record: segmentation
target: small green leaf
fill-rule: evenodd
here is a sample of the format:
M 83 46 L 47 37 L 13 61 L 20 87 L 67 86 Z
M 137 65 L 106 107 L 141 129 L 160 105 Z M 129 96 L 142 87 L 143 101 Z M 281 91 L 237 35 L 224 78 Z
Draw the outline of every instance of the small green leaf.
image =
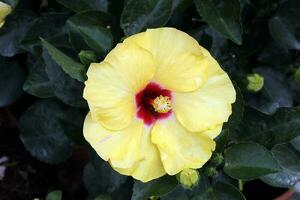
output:
M 165 25 L 171 16 L 172 12 L 172 0 L 127 0 L 124 7 L 121 17 L 121 26 L 124 31 L 125 35 L 131 35 L 137 33 L 146 29 L 147 28 L 153 28 L 163 26 Z
M 164 195 L 168 193 L 174 189 L 177 185 L 178 183 L 175 177 L 172 177 L 167 175 L 163 177 L 146 183 L 143 183 L 139 181 L 135 181 L 133 189 L 132 200 L 146 200 L 150 197 L 153 196 L 157 196 L 159 197 Z
M 84 43 L 89 47 L 100 54 L 105 54 L 112 48 L 113 42 L 113 38 L 111 33 L 111 29 L 114 23 L 113 21 L 113 17 L 105 13 L 97 11 L 89 11 L 91 12 L 80 13 L 75 15 L 69 19 L 67 23 L 70 30 L 70 38 L 73 44 L 77 46 L 84 46 L 83 44 L 78 45 L 79 41 L 75 34 L 79 34 L 82 38 Z
M 245 197 L 241 194 L 239 190 L 233 186 L 224 182 L 217 182 L 203 194 L 193 197 L 192 200 L 245 200 Z
M 81 12 L 93 10 L 103 11 L 107 11 L 108 9 L 108 1 L 106 0 L 68 0 L 56 0 L 57 2 L 70 9 L 76 12 Z
M 254 143 L 240 143 L 231 146 L 230 148 L 225 151 L 225 164 L 224 169 L 225 173 L 232 177 L 237 179 L 248 180 L 255 179 L 267 174 L 278 172 L 280 168 L 277 162 L 273 157 L 271 153 L 264 147 L 258 144 Z
M 272 174 L 267 175 L 261 178 L 263 181 L 270 185 L 274 187 L 279 187 L 288 188 L 293 187 L 296 183 L 300 181 L 300 172 L 299 174 L 300 166 L 300 160 L 299 153 L 294 150 L 289 144 L 281 144 L 283 145 L 278 145 L 274 147 L 271 151 L 275 158 L 278 162 L 282 169 L 280 172 Z
M 35 103 L 26 111 L 22 115 L 19 122 L 20 132 L 20 137 L 25 147 L 31 154 L 31 155 L 44 162 L 49 163 L 59 163 L 65 161 L 71 155 L 73 147 L 73 143 L 68 137 L 68 131 L 74 131 L 78 130 L 78 127 L 73 125 L 76 124 L 73 120 L 73 124 L 69 124 L 70 119 L 74 119 L 74 116 L 70 115 L 68 111 L 62 105 L 50 100 L 42 100 Z
M 300 48 L 300 20 L 299 22 L 300 16 L 300 2 L 296 0 L 296 1 L 292 0 L 288 0 L 283 3 L 280 8 L 275 14 L 273 18 L 269 21 L 269 30 L 271 34 L 275 41 L 283 47 L 286 48 L 299 50 Z
M 48 52 L 51 56 L 54 61 L 59 65 L 60 65 L 63 70 L 69 75 L 73 78 L 78 80 L 82 82 L 86 80 L 86 71 L 85 66 L 80 63 L 73 60 L 73 59 L 66 55 L 61 51 L 49 43 L 45 40 L 41 38 L 42 44 L 45 49 L 47 49 Z
M 216 0 L 195 0 L 196 7 L 198 12 L 203 19 L 205 21 L 211 26 L 218 31 L 223 34 L 223 36 L 231 40 L 237 44 L 242 45 L 242 36 L 241 17 L 240 4 L 239 0 L 224 0 L 220 1 Z
M 54 190 L 56 191 L 49 192 L 48 195 L 47 195 L 45 200 L 61 200 L 62 198 L 62 191 L 58 190 Z
M 23 90 L 28 93 L 41 98 L 46 98 L 54 96 L 54 93 L 51 81 L 49 79 L 47 74 L 45 70 L 45 63 L 44 63 L 42 58 L 40 58 L 36 60 L 33 58 L 32 59 L 30 59 L 35 61 L 35 63 L 32 63 L 28 62 L 29 68 L 29 74 L 24 84 L 23 85 Z
M 12 62 L 8 62 L 2 57 L 0 57 L 0 107 L 3 107 L 11 104 L 15 102 L 21 95 L 23 91 L 22 92 L 22 87 L 25 77 L 24 73 L 17 63 Z
M 84 85 L 83 83 L 76 80 L 72 78 L 67 74 L 66 74 L 60 66 L 52 59 L 47 50 L 44 49 L 43 54 L 43 59 L 46 65 L 46 72 L 48 76 L 50 81 L 51 81 L 55 96 L 59 98 L 60 100 L 66 104 L 76 107 L 87 107 L 86 102 L 82 97 Z

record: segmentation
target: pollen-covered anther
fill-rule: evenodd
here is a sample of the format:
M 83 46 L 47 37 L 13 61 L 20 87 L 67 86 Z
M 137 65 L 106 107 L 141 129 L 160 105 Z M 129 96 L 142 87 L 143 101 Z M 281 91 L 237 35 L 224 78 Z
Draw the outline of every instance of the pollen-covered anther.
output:
M 170 97 L 161 95 L 157 97 L 153 100 L 153 101 L 152 105 L 155 111 L 159 113 L 168 113 L 172 108 L 172 103 Z

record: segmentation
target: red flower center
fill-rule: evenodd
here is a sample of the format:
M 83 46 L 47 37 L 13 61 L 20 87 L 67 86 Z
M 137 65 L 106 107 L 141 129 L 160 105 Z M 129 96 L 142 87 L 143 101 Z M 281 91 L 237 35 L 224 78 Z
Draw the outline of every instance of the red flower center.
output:
M 136 94 L 135 98 L 137 107 L 137 117 L 143 120 L 146 125 L 151 125 L 157 120 L 166 118 L 171 115 L 172 111 L 171 107 L 170 106 L 172 98 L 170 90 L 164 89 L 159 85 L 155 83 L 151 82 L 146 86 L 143 90 Z

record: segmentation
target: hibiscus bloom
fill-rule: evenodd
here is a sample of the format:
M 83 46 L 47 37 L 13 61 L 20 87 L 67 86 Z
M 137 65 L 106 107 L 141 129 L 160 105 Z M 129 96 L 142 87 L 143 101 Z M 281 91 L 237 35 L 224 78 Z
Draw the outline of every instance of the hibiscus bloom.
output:
M 111 51 L 101 63 L 92 63 L 87 73 L 88 79 L 85 83 L 84 96 L 89 105 L 90 112 L 86 117 L 84 124 L 84 136 L 102 159 L 109 162 L 112 167 L 121 174 L 132 176 L 136 179 L 146 182 L 166 174 L 173 175 L 185 169 L 197 169 L 202 167 L 210 158 L 215 147 L 214 139 L 221 131 L 223 123 L 227 121 L 232 111 L 230 106 L 235 100 L 235 90 L 228 76 L 206 49 L 199 45 L 197 41 L 185 33 L 173 28 L 156 28 L 131 36 L 120 43 Z
M 7 4 L 0 1 L 0 28 L 4 25 L 5 21 L 5 17 L 9 14 L 10 14 L 12 10 L 11 6 Z

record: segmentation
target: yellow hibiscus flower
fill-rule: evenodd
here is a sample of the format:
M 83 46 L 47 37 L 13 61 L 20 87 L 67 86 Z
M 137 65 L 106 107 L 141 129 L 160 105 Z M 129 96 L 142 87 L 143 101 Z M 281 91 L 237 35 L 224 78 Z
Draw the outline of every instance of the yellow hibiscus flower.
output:
M 214 138 L 221 132 L 222 124 L 227 121 L 231 113 L 231 105 L 235 100 L 235 90 L 228 76 L 206 49 L 201 46 L 189 35 L 174 28 L 156 28 L 131 36 L 126 39 L 112 50 L 101 63 L 92 63 L 87 73 L 88 79 L 85 83 L 84 96 L 89 105 L 90 112 L 86 117 L 84 124 L 84 136 L 102 159 L 109 162 L 112 167 L 121 174 L 132 176 L 136 179 L 146 182 L 159 177 L 165 174 L 174 175 L 185 169 L 191 168 L 196 169 L 202 167 L 210 158 L 215 148 Z
M 4 25 L 5 21 L 5 17 L 9 14 L 10 14 L 12 10 L 11 6 L 7 4 L 0 1 L 0 28 Z

